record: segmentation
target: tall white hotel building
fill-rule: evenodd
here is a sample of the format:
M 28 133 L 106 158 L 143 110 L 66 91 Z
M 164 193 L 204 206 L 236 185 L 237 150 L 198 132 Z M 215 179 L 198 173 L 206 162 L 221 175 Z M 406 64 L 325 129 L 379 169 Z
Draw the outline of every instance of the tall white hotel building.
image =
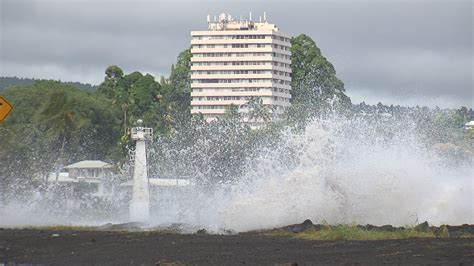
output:
M 229 15 L 221 14 L 218 18 L 214 17 L 213 22 L 208 15 L 208 31 L 192 31 L 191 86 L 192 90 L 191 95 L 192 99 L 191 104 L 193 114 L 202 113 L 207 121 L 211 121 L 224 114 L 231 104 L 238 106 L 241 113 L 249 112 L 248 103 L 252 97 L 259 97 L 263 100 L 263 104 L 272 114 L 272 118 L 278 118 L 290 104 L 291 76 L 291 67 L 290 36 L 281 32 L 278 27 L 267 22 L 265 15 L 256 22 L 246 19 L 235 20 Z

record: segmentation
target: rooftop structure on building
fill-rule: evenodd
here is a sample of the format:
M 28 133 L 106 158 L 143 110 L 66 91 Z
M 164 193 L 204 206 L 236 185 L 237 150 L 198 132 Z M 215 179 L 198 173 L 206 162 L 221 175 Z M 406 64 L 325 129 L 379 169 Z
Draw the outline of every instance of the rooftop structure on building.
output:
M 192 39 L 191 94 L 192 99 L 191 104 L 193 114 L 201 113 L 209 121 L 223 116 L 232 105 L 237 106 L 245 121 L 257 123 L 259 118 L 253 117 L 249 114 L 252 108 L 248 103 L 253 99 L 260 98 L 264 108 L 268 110 L 273 120 L 277 118 L 290 106 L 291 76 L 291 49 L 290 36 L 284 33 L 275 25 L 268 22 L 264 12 L 263 18 L 259 17 L 258 21 L 253 21 L 251 14 L 248 19 L 234 19 L 229 15 L 223 14 L 216 16 L 211 21 L 211 16 L 207 16 L 208 30 L 191 32 Z

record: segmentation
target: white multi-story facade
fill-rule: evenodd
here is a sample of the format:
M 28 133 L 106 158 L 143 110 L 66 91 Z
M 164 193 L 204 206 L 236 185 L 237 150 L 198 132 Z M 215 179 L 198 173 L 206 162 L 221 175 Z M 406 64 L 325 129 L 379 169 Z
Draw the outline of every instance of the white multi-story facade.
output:
M 224 115 L 231 104 L 236 105 L 241 113 L 247 113 L 249 109 L 248 102 L 254 97 L 261 97 L 264 106 L 271 112 L 273 118 L 278 118 L 290 104 L 291 78 L 291 67 L 290 36 L 281 32 L 278 27 L 267 22 L 265 16 L 258 23 L 251 20 L 233 20 L 230 15 L 221 14 L 218 19 L 214 18 L 213 22 L 208 18 L 208 31 L 191 31 L 192 56 L 191 77 L 192 114 L 202 113 L 208 122 Z

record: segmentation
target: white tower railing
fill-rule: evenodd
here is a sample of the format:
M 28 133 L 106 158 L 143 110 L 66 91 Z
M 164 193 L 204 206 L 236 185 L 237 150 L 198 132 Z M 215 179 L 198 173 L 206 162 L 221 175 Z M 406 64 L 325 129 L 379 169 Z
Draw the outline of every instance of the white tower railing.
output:
M 133 129 L 132 127 L 131 136 L 132 140 L 152 140 L 153 134 L 153 130 L 152 128 L 138 127 L 134 127 Z

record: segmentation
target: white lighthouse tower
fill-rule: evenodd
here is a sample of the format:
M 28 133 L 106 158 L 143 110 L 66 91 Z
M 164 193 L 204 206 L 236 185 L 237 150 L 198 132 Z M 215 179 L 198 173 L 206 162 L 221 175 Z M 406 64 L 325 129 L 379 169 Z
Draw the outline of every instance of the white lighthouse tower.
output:
M 150 206 L 149 183 L 147 175 L 146 142 L 153 139 L 153 128 L 146 128 L 141 126 L 143 122 L 140 118 L 137 122 L 138 126 L 133 128 L 132 127 L 131 138 L 136 141 L 135 157 L 133 181 L 133 191 L 129 215 L 130 221 L 135 222 L 148 222 L 150 215 Z

